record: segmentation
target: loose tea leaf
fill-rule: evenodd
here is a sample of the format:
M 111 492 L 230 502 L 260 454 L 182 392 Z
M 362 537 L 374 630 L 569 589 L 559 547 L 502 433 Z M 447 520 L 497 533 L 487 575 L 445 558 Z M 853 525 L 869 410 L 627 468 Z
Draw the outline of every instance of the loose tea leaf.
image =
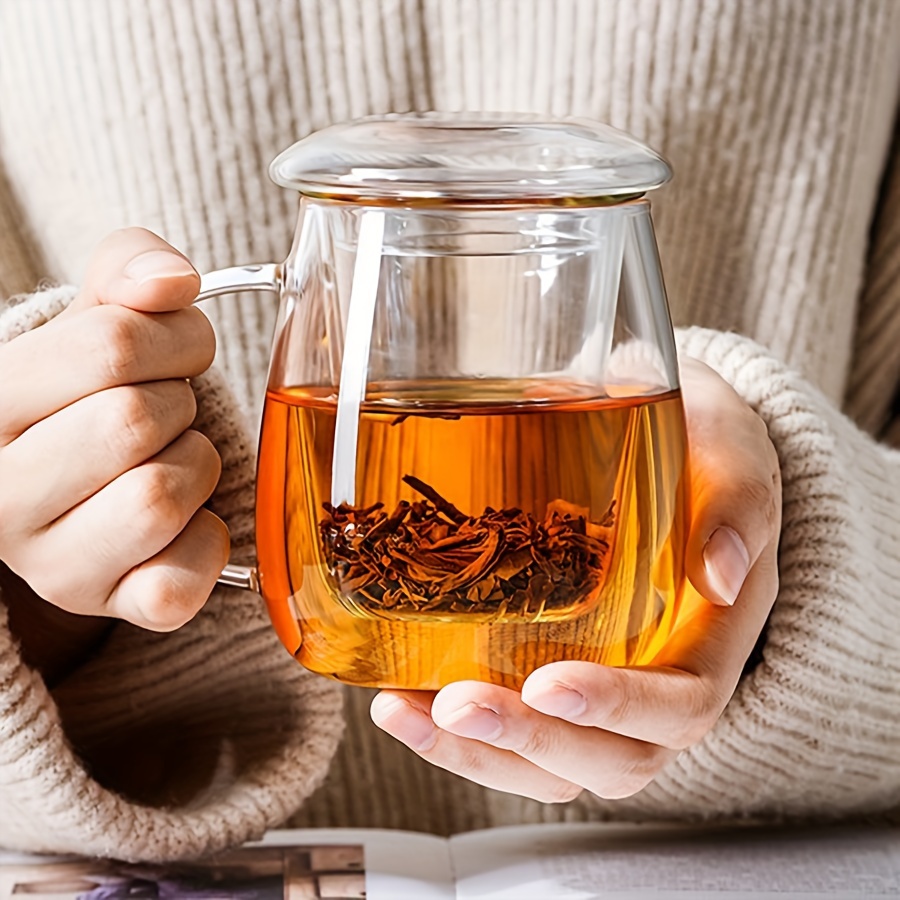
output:
M 406 474 L 402 480 L 426 499 L 400 502 L 389 516 L 381 503 L 364 508 L 324 503 L 325 516 L 318 522 L 326 563 L 341 591 L 353 595 L 357 602 L 376 611 L 455 613 L 490 613 L 536 617 L 546 610 L 570 607 L 593 592 L 602 580 L 614 515 L 614 501 L 599 523 L 588 520 L 586 510 L 560 499 L 552 501 L 542 521 L 517 508 L 495 510 L 488 506 L 480 516 L 467 516 L 420 479 Z

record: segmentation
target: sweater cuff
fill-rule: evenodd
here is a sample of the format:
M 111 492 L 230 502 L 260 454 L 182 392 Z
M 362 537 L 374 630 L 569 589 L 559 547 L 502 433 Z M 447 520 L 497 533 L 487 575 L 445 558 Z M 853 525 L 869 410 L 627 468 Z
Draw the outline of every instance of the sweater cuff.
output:
M 201 612 L 188 624 L 172 634 L 155 634 L 120 622 L 100 652 L 50 693 L 39 675 L 24 664 L 7 626 L 5 606 L 0 610 L 0 845 L 21 850 L 90 854 L 148 861 L 191 857 L 254 838 L 286 819 L 322 781 L 340 737 L 342 726 L 339 686 L 304 671 L 279 644 L 258 595 L 218 587 Z M 222 454 L 224 474 L 210 504 L 231 528 L 235 558 L 252 556 L 254 447 L 222 376 L 213 371 L 193 381 L 198 403 L 197 428 L 207 434 Z M 61 288 L 36 294 L 0 315 L 0 344 L 49 320 L 71 301 L 74 290 Z
M 0 344 L 5 343 L 49 321 L 64 310 L 77 297 L 77 288 L 70 285 L 49 287 L 28 295 L 17 296 L 7 301 L 5 305 L 0 305 Z
M 694 328 L 678 333 L 680 354 L 703 360 L 728 381 L 765 422 L 779 456 L 783 485 L 783 521 L 779 557 L 780 590 L 768 624 L 767 639 L 759 665 L 742 681 L 716 726 L 699 745 L 681 754 L 656 781 L 624 806 L 636 814 L 658 816 L 833 816 L 890 809 L 900 801 L 900 573 L 900 455 L 876 443 L 839 412 L 821 394 L 756 343 L 738 335 Z

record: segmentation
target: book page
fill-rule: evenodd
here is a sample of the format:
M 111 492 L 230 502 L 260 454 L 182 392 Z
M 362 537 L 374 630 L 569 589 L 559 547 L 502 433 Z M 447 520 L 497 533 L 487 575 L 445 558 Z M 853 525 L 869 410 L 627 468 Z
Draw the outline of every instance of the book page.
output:
M 450 840 L 459 900 L 591 900 L 713 900 L 724 896 L 731 900 L 752 900 L 779 896 L 810 900 L 839 897 L 845 899 L 900 896 L 900 830 L 884 828 L 776 831 L 745 828 L 729 831 L 705 828 L 572 824 L 505 828 L 457 836 Z
M 455 896 L 447 841 L 439 837 L 394 831 L 336 829 L 272 832 L 263 841 L 197 861 L 152 865 L 72 857 L 46 857 L 0 853 L 0 900 L 126 900 L 130 898 L 152 898 L 156 900 L 363 900 L 452 900 Z
M 365 829 L 307 829 L 276 831 L 265 836 L 264 844 L 305 844 L 310 845 L 357 844 L 364 847 L 366 900 L 455 900 L 456 896 L 448 841 L 443 838 L 420 833 L 391 830 Z

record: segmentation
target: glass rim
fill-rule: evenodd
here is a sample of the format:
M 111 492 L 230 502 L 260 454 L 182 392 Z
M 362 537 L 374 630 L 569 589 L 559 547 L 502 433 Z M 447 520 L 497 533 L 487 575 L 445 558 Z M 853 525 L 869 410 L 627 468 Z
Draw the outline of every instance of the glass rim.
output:
M 643 193 L 612 197 L 550 198 L 539 198 L 499 200 L 475 200 L 439 198 L 397 198 L 338 195 L 300 190 L 301 203 L 307 200 L 323 205 L 348 208 L 357 207 L 361 209 L 376 208 L 391 210 L 427 211 L 451 213 L 464 212 L 510 212 L 519 211 L 575 213 L 591 210 L 634 208 L 650 207 L 649 198 Z

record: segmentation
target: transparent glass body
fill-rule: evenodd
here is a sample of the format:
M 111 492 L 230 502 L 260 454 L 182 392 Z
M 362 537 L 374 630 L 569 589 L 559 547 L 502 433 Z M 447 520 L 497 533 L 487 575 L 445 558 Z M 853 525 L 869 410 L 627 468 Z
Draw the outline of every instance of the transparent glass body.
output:
M 687 518 L 685 433 L 672 331 L 647 201 L 637 200 L 599 205 L 429 202 L 414 204 L 303 197 L 294 245 L 280 273 L 280 303 L 262 425 L 257 486 L 258 582 L 283 645 L 308 669 L 352 684 L 431 689 L 468 677 L 518 687 L 533 669 L 551 660 L 580 659 L 618 666 L 649 663 L 669 635 L 682 596 Z

